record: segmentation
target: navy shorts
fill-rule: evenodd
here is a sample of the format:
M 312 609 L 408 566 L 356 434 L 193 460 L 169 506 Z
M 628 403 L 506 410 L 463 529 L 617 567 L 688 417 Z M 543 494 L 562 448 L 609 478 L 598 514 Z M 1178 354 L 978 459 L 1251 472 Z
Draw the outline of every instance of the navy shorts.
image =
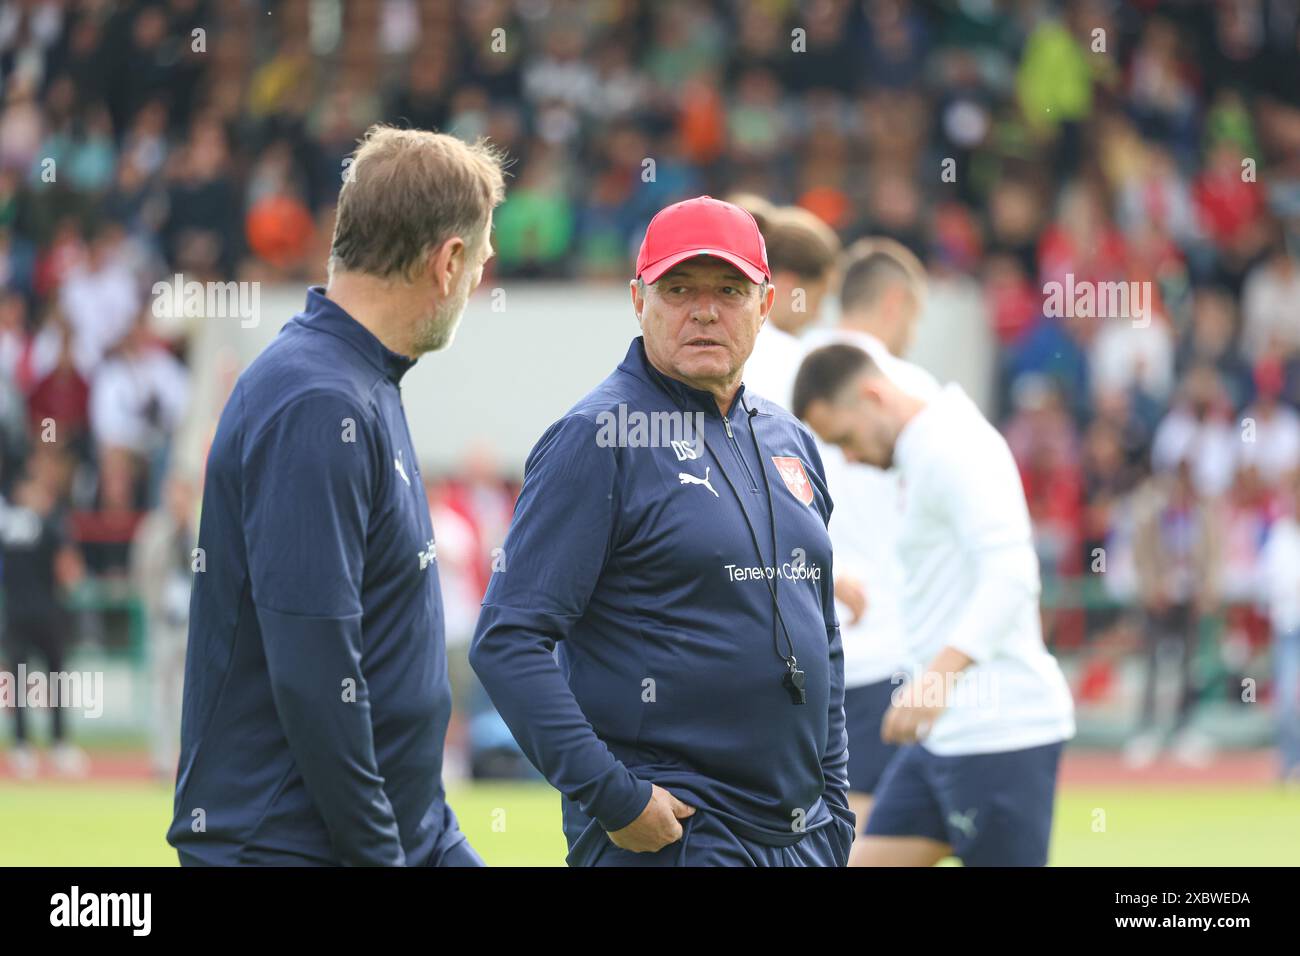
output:
M 693 815 L 682 821 L 683 834 L 679 840 L 653 853 L 638 853 L 617 847 L 595 820 L 591 821 L 575 842 L 567 858 L 568 866 L 615 867 L 845 867 L 852 840 L 851 826 L 836 819 L 809 831 L 794 845 L 782 847 L 770 846 L 739 837 L 716 814 L 698 807 Z
M 844 703 L 848 741 L 848 777 L 850 790 L 866 794 L 874 794 L 886 766 L 899 749 L 897 745 L 884 743 L 881 738 L 881 729 L 884 717 L 890 706 L 892 693 L 897 685 L 890 678 L 882 681 L 845 690 Z
M 903 747 L 883 775 L 865 831 L 867 835 L 924 837 L 949 844 L 957 857 L 967 866 L 1046 866 L 1051 831 L 1057 772 L 1063 745 L 1062 741 L 1036 747 L 1002 752 L 948 756 L 934 755 L 917 743 Z

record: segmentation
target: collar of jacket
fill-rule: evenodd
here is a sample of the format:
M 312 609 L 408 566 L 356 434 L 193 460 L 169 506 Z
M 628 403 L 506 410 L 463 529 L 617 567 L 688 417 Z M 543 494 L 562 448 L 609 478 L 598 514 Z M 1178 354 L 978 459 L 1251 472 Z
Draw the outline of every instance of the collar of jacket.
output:
M 638 335 L 632 342 L 626 356 L 619 366 L 619 370 L 652 384 L 668 394 L 675 404 L 685 410 L 720 414 L 717 404 L 712 393 L 691 387 L 685 383 L 664 374 L 653 366 L 646 355 L 643 337 Z M 734 419 L 738 410 L 745 410 L 744 394 L 745 386 L 741 382 L 727 417 Z
M 354 347 L 374 366 L 396 385 L 400 383 L 401 377 L 416 364 L 416 359 L 406 357 L 389 349 L 371 332 L 325 295 L 325 289 L 320 286 L 313 286 L 308 289 L 306 305 L 302 314 L 301 324 L 310 329 L 326 332 L 340 338 Z

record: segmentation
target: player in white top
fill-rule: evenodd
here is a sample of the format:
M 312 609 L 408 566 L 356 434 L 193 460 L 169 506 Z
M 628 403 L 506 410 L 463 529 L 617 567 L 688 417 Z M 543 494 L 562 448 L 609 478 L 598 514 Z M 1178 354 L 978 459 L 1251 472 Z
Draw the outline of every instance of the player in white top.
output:
M 1017 468 L 1005 441 L 958 386 L 951 384 L 930 399 L 918 398 L 894 384 L 862 349 L 839 343 L 818 349 L 806 357 L 796 381 L 796 392 L 806 399 L 805 419 L 823 440 L 841 447 L 847 460 L 898 468 L 903 484 L 904 508 L 898 553 L 904 572 L 903 619 L 912 679 L 896 693 L 881 732 L 886 740 L 904 745 L 888 766 L 878 788 L 858 859 L 865 865 L 930 865 L 955 854 L 967 865 L 1045 865 L 1047 858 L 1058 765 L 1063 743 L 1074 735 L 1073 703 L 1063 675 L 1042 641 L 1039 612 L 1040 579 L 1026 503 Z
M 838 448 L 818 443 L 834 505 L 829 531 L 834 549 L 834 584 L 844 649 L 846 730 L 849 741 L 849 804 L 862 828 L 869 814 L 873 789 L 897 748 L 880 740 L 880 727 L 903 663 L 898 595 L 902 582 L 892 553 L 898 518 L 896 478 L 879 469 L 845 463 Z M 883 339 L 905 349 L 920 307 L 920 285 L 906 270 L 919 262 L 904 263 L 893 255 L 902 246 L 881 247 L 881 255 L 859 243 L 845 264 L 840 292 L 841 326 L 833 330 L 814 327 L 823 301 L 836 276 L 839 244 L 833 232 L 804 209 L 771 206 L 751 195 L 732 199 L 755 216 L 763 233 L 777 293 L 773 309 L 759 334 L 744 373 L 745 387 L 793 411 L 793 384 L 809 340 L 827 342 L 827 336 L 845 337 L 888 355 Z M 899 380 L 936 392 L 939 386 L 922 369 L 899 362 Z
M 814 214 L 799 207 L 760 207 L 751 202 L 746 208 L 755 216 L 764 239 L 776 295 L 773 307 L 756 338 L 753 351 L 744 365 L 745 388 L 789 409 L 794 380 L 805 350 L 800 338 L 818 320 L 823 302 L 834 280 L 841 245 L 834 231 Z
M 845 708 L 849 750 L 849 801 L 863 831 L 870 814 L 873 796 L 885 768 L 898 748 L 881 739 L 881 726 L 906 665 L 901 597 L 904 579 L 895 553 L 902 515 L 898 472 L 846 461 L 838 447 L 818 443 L 834 505 L 829 531 L 833 545 L 836 596 L 851 612 L 840 616 L 845 662 Z M 852 344 L 866 351 L 895 384 L 915 397 L 927 399 L 939 393 L 940 385 L 929 372 L 898 357 L 909 349 L 924 303 L 925 283 L 923 266 L 909 250 L 891 239 L 875 238 L 855 242 L 844 259 L 840 289 L 840 318 L 837 327 L 811 330 L 803 339 L 808 349 L 838 342 Z M 802 397 L 794 396 L 792 412 L 803 416 Z

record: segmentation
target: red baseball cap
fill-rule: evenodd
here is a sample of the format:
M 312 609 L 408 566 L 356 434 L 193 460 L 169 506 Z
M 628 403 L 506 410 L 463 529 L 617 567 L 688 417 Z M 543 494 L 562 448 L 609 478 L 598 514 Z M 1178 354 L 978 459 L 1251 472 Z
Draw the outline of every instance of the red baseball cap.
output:
M 649 223 L 636 261 L 636 276 L 650 284 L 676 264 L 697 256 L 713 256 L 729 262 L 755 283 L 771 277 L 763 237 L 752 215 L 739 207 L 706 195 L 675 203 L 659 211 Z

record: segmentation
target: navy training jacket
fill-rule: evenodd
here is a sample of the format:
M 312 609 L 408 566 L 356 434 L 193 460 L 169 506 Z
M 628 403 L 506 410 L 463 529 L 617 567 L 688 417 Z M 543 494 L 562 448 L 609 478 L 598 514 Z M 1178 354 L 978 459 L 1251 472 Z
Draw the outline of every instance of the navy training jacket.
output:
M 622 829 L 642 812 L 656 783 L 685 802 L 717 814 L 741 836 L 773 846 L 790 845 L 818 826 L 839 825 L 845 859 L 853 836 L 847 794 L 841 639 L 834 609 L 830 542 L 825 528 L 832 509 L 815 443 L 806 428 L 785 410 L 741 389 L 725 422 L 712 396 L 661 374 L 649 363 L 639 336 L 617 369 L 545 432 L 528 457 L 523 486 L 498 571 L 492 575 L 471 649 L 471 663 L 526 755 L 563 795 L 565 833 L 571 848 L 593 820 L 607 831 Z M 701 412 L 704 441 L 655 444 L 653 429 L 636 432 L 636 413 Z M 807 704 L 795 705 L 781 682 L 787 670 L 773 644 L 788 652 L 774 615 L 765 575 L 774 579 L 799 666 L 807 673 Z M 776 553 L 772 553 L 767 482 L 776 521 Z
M 446 828 L 441 753 L 451 710 L 434 532 L 401 401 L 399 380 L 415 362 L 393 352 L 315 287 L 304 307 L 240 376 L 221 416 L 207 462 L 199 540 L 204 558 L 192 591 L 182 722 L 182 747 L 169 840 L 186 864 L 284 863 L 424 865 Z

